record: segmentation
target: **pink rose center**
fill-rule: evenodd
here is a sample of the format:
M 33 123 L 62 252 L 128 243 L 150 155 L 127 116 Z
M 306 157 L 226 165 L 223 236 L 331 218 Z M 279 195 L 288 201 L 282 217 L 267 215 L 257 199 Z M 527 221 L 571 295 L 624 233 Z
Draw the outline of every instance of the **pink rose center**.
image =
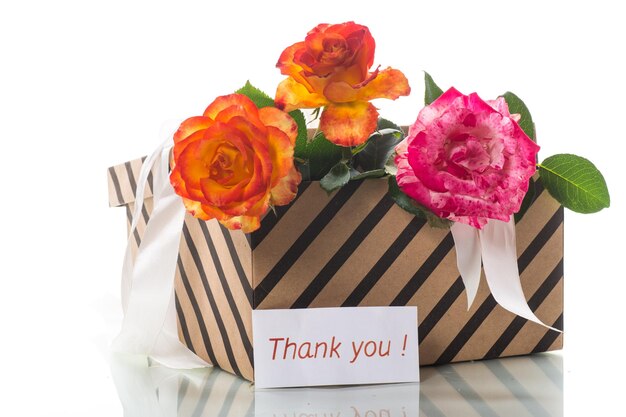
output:
M 448 161 L 457 166 L 465 169 L 467 173 L 472 172 L 483 173 L 489 168 L 497 170 L 501 170 L 505 159 L 503 154 L 504 146 L 503 141 L 499 139 L 485 138 L 479 138 L 467 133 L 461 134 L 448 138 L 444 147 Z M 461 174 L 458 170 L 454 170 L 454 174 Z

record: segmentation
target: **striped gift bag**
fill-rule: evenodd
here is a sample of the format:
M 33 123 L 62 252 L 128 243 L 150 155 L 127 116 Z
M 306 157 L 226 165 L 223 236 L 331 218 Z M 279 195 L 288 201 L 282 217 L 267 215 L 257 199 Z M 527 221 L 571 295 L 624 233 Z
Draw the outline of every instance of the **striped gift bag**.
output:
M 296 199 L 289 205 L 278 207 L 266 215 L 259 230 L 251 234 L 225 229 L 216 221 L 201 221 L 187 215 L 183 228 L 175 281 L 176 304 L 180 340 L 191 350 L 209 363 L 253 381 L 252 309 L 260 309 L 353 306 L 417 306 L 419 313 L 420 364 L 425 365 L 512 356 L 562 348 L 562 335 L 509 313 L 497 304 L 483 280 L 472 307 L 468 310 L 462 281 L 457 270 L 453 239 L 449 231 L 432 227 L 396 206 L 387 195 L 387 182 L 381 179 L 353 181 L 330 196 L 315 182 L 302 182 Z M 530 307 L 543 322 L 561 330 L 563 323 L 563 209 L 537 181 L 534 202 L 516 227 L 518 262 L 522 285 Z M 110 206 L 126 206 L 129 220 L 133 209 L 134 195 L 142 159 L 108 168 Z M 151 190 L 147 189 L 141 218 L 133 237 L 135 245 L 139 244 L 151 211 Z

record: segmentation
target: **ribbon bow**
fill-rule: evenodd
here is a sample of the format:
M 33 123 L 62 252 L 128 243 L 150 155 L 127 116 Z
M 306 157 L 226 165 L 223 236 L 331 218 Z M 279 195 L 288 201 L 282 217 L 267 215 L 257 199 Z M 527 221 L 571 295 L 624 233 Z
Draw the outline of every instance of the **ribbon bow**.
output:
M 479 285 L 481 273 L 481 260 L 490 291 L 497 303 L 507 310 L 526 319 L 537 323 L 553 330 L 560 331 L 543 323 L 532 311 L 526 301 L 521 285 L 517 261 L 515 227 L 513 215 L 508 222 L 490 219 L 481 231 L 469 225 L 456 222 L 452 225 L 451 230 L 455 245 L 457 257 L 457 266 L 462 278 L 466 291 L 469 309 L 474 301 Z

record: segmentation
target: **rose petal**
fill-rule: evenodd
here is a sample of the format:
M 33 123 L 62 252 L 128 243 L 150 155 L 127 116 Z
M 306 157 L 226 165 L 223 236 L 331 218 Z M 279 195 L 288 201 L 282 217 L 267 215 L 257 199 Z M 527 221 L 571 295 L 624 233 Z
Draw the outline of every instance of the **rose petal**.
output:
M 215 118 L 215 121 L 218 122 L 228 123 L 232 118 L 237 117 L 241 117 L 254 125 L 258 129 L 264 130 L 264 125 L 260 119 L 258 111 L 253 112 L 249 112 L 245 105 L 237 104 L 225 108 L 218 113 Z
M 271 179 L 272 165 L 269 147 L 269 142 L 267 137 L 268 133 L 268 127 L 264 132 L 259 130 L 251 123 L 246 119 L 239 117 L 234 117 L 229 122 L 229 126 L 239 133 L 244 134 L 248 143 L 248 148 L 254 154 L 249 157 L 253 159 L 254 169 L 250 168 L 250 175 L 259 176 L 261 181 L 267 182 Z
M 259 110 L 259 117 L 262 123 L 266 126 L 272 126 L 277 128 L 287 135 L 292 145 L 294 145 L 298 134 L 298 126 L 292 117 L 285 112 L 273 107 L 265 107 L 260 109 Z
M 220 223 L 226 227 L 231 230 L 240 230 L 245 233 L 252 233 L 260 228 L 261 220 L 260 216 L 236 216 L 225 220 L 221 220 Z
M 207 128 L 213 124 L 213 122 L 210 118 L 202 116 L 195 116 L 189 118 L 182 122 L 178 129 L 175 133 L 173 138 L 175 144 L 179 143 L 188 137 L 192 134 L 198 131 L 203 130 Z
M 192 216 L 206 221 L 210 220 L 214 218 L 211 214 L 207 213 L 203 210 L 202 205 L 200 202 L 184 198 L 183 197 L 183 203 L 186 209 Z
M 266 213 L 269 208 L 270 195 L 267 193 L 260 199 L 242 215 L 230 216 L 221 221 L 228 229 L 241 229 L 243 232 L 248 233 L 252 232 L 260 227 L 261 217 Z
M 319 126 L 328 140 L 336 144 L 343 146 L 356 146 L 366 141 L 371 133 L 375 131 L 377 124 L 378 112 L 372 104 L 367 102 L 355 102 L 347 104 L 331 104 L 326 107 L 321 116 Z
M 240 106 L 244 108 L 244 113 L 256 116 L 258 112 L 256 105 L 247 97 L 241 94 L 229 94 L 231 95 L 221 96 L 217 98 L 208 106 L 203 115 L 203 116 L 208 117 L 214 120 L 220 112 L 232 106 Z
M 180 155 L 187 146 L 191 143 L 203 139 L 207 128 L 214 124 L 212 120 L 209 126 L 205 128 L 194 131 L 187 136 L 182 138 L 182 134 L 178 137 L 178 142 L 175 142 L 172 153 L 172 158 L 175 162 L 179 159 Z M 205 118 L 207 120 L 211 119 Z
M 287 175 L 293 166 L 293 146 L 289 138 L 280 129 L 270 126 L 268 129 L 269 153 L 272 165 L 271 183 L 270 188 L 275 186 L 281 178 Z
M 178 167 L 172 169 L 170 176 L 170 182 L 174 189 L 177 194 L 184 198 L 186 198 L 203 203 L 207 203 L 198 185 L 197 189 L 190 185 L 188 186 L 183 180 Z
M 297 51 L 305 50 L 306 46 L 305 42 L 299 42 L 288 47 L 282 52 L 276 65 L 276 67 L 280 69 L 281 74 L 291 76 L 293 77 L 298 75 L 304 69 L 301 65 L 294 62 L 294 57 Z M 306 70 L 311 71 L 311 68 L 306 68 Z
M 215 152 L 222 142 L 220 138 L 216 138 L 207 140 L 204 139 L 204 132 L 197 132 L 192 136 L 199 136 L 201 137 L 188 143 L 187 145 L 178 156 L 175 170 L 179 173 L 182 180 L 186 185 L 188 191 L 193 188 L 200 189 L 200 179 L 211 176 L 208 167 L 214 156 Z
M 361 87 L 354 87 L 344 81 L 332 82 L 327 85 L 324 91 L 324 95 L 331 101 L 338 103 L 342 103 L 354 101 L 367 101 L 378 98 L 385 98 L 394 100 L 401 96 L 407 96 L 410 92 L 410 87 L 406 78 L 401 71 L 390 68 L 380 72 L 377 76 Z
M 315 108 L 327 105 L 328 101 L 323 95 L 309 92 L 305 86 L 291 77 L 289 77 L 281 82 L 277 88 L 275 100 L 276 107 L 287 112 L 297 109 L 304 108 Z
M 288 174 L 280 179 L 276 186 L 272 188 L 270 202 L 274 206 L 280 206 L 290 204 L 298 193 L 298 186 L 302 179 L 300 172 L 293 166 Z

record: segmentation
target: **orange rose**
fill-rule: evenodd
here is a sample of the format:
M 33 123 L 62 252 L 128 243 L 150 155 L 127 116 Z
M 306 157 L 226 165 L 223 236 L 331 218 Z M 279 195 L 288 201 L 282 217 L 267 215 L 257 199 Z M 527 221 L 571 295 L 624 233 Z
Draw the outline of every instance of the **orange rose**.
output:
M 396 99 L 411 93 L 407 79 L 401 71 L 390 68 L 368 72 L 374 61 L 375 42 L 367 27 L 350 22 L 335 25 L 321 24 L 309 32 L 304 42 L 297 43 L 284 50 L 277 64 L 282 74 L 290 76 L 278 85 L 275 99 L 277 107 L 287 111 L 302 108 L 317 108 L 326 106 L 320 120 L 320 128 L 331 142 L 344 146 L 353 146 L 363 143 L 376 128 L 378 116 L 377 110 L 369 101 L 376 98 Z
M 293 152 L 298 126 L 287 113 L 272 107 L 258 108 L 249 98 L 238 93 L 217 98 L 205 111 L 203 115 L 189 118 L 182 123 L 175 134 L 170 181 L 176 192 L 182 197 L 186 209 L 194 216 L 203 220 L 216 219 L 230 229 L 240 229 L 248 233 L 260 228 L 260 219 L 272 205 L 287 205 L 295 197 L 301 177 L 293 163 Z

